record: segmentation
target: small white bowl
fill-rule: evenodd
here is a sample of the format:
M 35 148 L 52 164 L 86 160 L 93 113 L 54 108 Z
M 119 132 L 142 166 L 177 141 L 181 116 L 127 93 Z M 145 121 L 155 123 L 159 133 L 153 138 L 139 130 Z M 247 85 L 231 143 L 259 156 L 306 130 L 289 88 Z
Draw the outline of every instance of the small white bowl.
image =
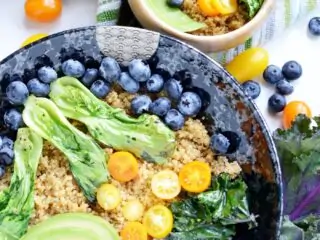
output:
M 164 22 L 154 14 L 152 10 L 148 8 L 146 0 L 128 0 L 130 6 L 135 16 L 143 27 L 147 29 L 170 35 L 188 43 L 192 45 L 202 51 L 207 53 L 216 52 L 233 48 L 244 42 L 253 35 L 254 32 L 263 24 L 270 14 L 273 9 L 275 5 L 275 0 L 264 0 L 264 4 L 254 18 L 250 21 L 240 28 L 231 32 L 225 34 L 212 36 L 200 36 L 194 35 L 187 33 L 182 32 L 176 29 L 168 24 Z

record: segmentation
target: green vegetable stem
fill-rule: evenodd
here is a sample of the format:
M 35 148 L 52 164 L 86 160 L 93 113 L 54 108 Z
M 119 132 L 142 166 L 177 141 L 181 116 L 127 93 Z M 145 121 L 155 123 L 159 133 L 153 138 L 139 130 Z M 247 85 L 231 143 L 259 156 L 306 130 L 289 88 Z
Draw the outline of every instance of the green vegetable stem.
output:
M 43 143 L 42 138 L 28 128 L 19 128 L 17 135 L 17 139 L 14 146 L 14 152 L 15 156 L 14 161 L 14 171 L 11 180 L 10 186 L 0 193 L 0 240 L 18 240 L 26 231 L 32 214 L 34 209 L 34 187 L 37 168 L 42 151 Z
M 107 156 L 95 141 L 89 136 L 83 133 L 73 126 L 64 116 L 53 102 L 45 98 L 37 98 L 31 95 L 25 103 L 25 108 L 23 112 L 23 119 L 26 125 L 28 126 L 42 137 L 50 142 L 54 145 L 67 156 L 69 163 L 70 169 L 76 181 L 82 190 L 86 198 L 91 202 L 95 201 L 96 190 L 101 184 L 107 182 L 109 179 L 109 175 L 106 164 Z
M 76 78 L 67 77 L 63 77 L 51 84 L 51 90 L 50 97 L 55 103 L 64 115 L 69 118 L 74 119 L 85 124 L 91 135 L 100 142 L 117 150 L 123 150 L 128 151 L 149 162 L 161 164 L 166 163 L 168 158 L 173 154 L 175 147 L 175 136 L 173 132 L 156 116 L 146 114 L 142 115 L 138 118 L 133 118 L 127 115 L 124 110 L 111 107 L 105 102 L 97 98 L 83 85 Z

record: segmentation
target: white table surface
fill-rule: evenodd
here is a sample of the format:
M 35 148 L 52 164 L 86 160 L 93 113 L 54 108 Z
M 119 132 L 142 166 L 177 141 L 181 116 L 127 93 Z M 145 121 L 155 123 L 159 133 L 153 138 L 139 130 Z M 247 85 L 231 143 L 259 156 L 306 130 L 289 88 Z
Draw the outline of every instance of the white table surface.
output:
M 316 39 L 309 37 L 307 33 L 307 26 L 309 19 L 313 16 L 320 16 L 320 10 L 303 18 L 289 30 L 272 42 L 264 47 L 270 52 L 270 63 L 276 64 L 282 66 L 287 60 L 295 60 L 301 63 L 303 70 L 303 77 L 294 83 L 295 91 L 288 99 L 288 101 L 295 100 L 302 100 L 309 104 L 315 116 L 320 113 L 320 75 L 319 77 L 320 66 L 318 62 L 320 55 L 320 38 Z M 64 0 L 64 7 L 62 15 L 58 21 L 48 24 L 43 24 L 33 23 L 25 19 L 24 10 L 24 0 L 0 0 L 1 4 L 0 13 L 0 59 L 5 57 L 17 49 L 26 38 L 33 34 L 41 32 L 50 34 L 67 29 L 84 26 L 93 25 L 95 22 L 96 4 L 97 0 Z M 274 90 L 263 84 L 261 95 L 256 101 L 271 130 L 281 126 L 280 115 L 276 116 L 271 116 L 267 110 L 267 100 Z

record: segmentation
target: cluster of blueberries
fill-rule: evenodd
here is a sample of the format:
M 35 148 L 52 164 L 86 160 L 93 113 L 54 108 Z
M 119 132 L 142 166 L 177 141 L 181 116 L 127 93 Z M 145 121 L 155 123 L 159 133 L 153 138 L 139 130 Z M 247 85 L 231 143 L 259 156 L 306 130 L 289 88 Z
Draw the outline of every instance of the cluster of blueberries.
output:
M 268 101 L 268 106 L 271 112 L 277 113 L 283 111 L 287 103 L 285 96 L 293 93 L 294 89 L 293 85 L 289 82 L 296 80 L 300 78 L 302 74 L 302 67 L 298 62 L 294 61 L 290 61 L 285 63 L 282 69 L 276 65 L 272 65 L 268 66 L 263 75 L 264 79 L 269 83 L 275 85 L 276 90 L 277 92 L 270 97 Z
M 302 73 L 302 67 L 298 62 L 294 61 L 289 61 L 284 64 L 282 68 L 275 65 L 270 65 L 265 69 L 263 73 L 263 77 L 266 82 L 275 86 L 276 93 L 272 95 L 269 99 L 268 104 L 269 107 L 272 112 L 281 112 L 286 105 L 286 100 L 285 96 L 293 93 L 294 89 L 293 85 L 290 82 L 297 79 L 301 77 Z M 254 99 L 258 98 L 261 92 L 261 88 L 259 83 L 256 81 L 250 80 L 243 83 L 242 86 L 243 90 L 247 93 L 247 95 Z

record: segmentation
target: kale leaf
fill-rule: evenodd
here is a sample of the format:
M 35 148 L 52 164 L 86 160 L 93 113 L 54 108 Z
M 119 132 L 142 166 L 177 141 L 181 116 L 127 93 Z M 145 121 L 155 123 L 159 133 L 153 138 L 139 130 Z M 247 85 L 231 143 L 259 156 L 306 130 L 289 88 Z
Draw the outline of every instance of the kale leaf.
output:
M 260 9 L 264 1 L 265 0 L 240 0 L 240 3 L 246 4 L 244 5 L 247 7 L 248 15 L 250 18 L 251 19 L 253 18 Z
M 247 199 L 247 186 L 241 178 L 233 179 L 227 174 L 224 173 L 213 179 L 210 189 L 207 191 L 180 201 L 171 204 L 171 209 L 174 216 L 174 228 L 168 239 L 172 240 L 193 239 L 203 240 L 206 239 L 215 239 L 226 240 L 235 235 L 235 225 L 239 223 L 248 223 L 250 227 L 256 225 L 255 218 L 250 212 Z
M 278 152 L 283 174 L 284 200 L 284 213 L 286 217 L 283 226 L 281 239 L 296 239 L 289 236 L 295 232 L 297 236 L 303 236 L 298 239 L 306 239 L 308 240 L 319 239 L 319 231 L 320 197 L 320 118 L 316 117 L 312 120 L 303 115 L 299 115 L 293 123 L 291 128 L 287 130 L 278 129 L 274 132 L 273 136 Z

